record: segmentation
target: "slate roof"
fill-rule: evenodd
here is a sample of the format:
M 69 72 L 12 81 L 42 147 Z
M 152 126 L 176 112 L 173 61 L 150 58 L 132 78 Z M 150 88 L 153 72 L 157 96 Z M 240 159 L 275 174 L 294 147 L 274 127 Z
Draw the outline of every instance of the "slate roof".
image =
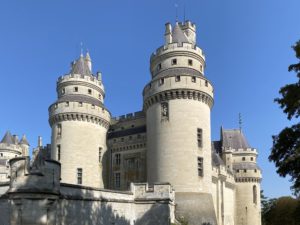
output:
M 188 39 L 180 27 L 178 23 L 177 22 L 172 32 L 172 42 L 174 43 L 178 43 L 180 44 L 185 43 L 189 43 L 189 40 Z
M 13 138 L 10 132 L 8 130 L 1 141 L 1 143 L 12 144 L 13 144 Z
M 92 76 L 92 73 L 89 68 L 87 61 L 89 58 L 86 59 L 81 55 L 79 59 L 75 61 L 74 62 L 72 65 L 71 72 L 69 73 L 74 74 L 88 75 Z
M 218 153 L 214 151 L 212 151 L 212 165 L 215 166 L 225 165 L 224 161 L 223 161 Z
M 227 130 L 223 130 L 222 128 L 221 135 L 222 147 L 228 148 L 232 147 L 230 148 L 238 149 L 251 148 L 241 130 L 239 129 Z
M 28 145 L 30 145 L 28 141 L 27 140 L 26 136 L 24 135 L 23 135 L 19 143 L 21 145 L 22 144 L 30 146 Z
M 240 170 L 247 169 L 249 170 L 260 169 L 257 165 L 256 163 L 246 162 L 240 162 L 238 163 L 234 163 L 233 165 L 233 169 L 236 170 Z
M 103 105 L 101 101 L 91 97 L 83 95 L 77 94 L 71 94 L 69 95 L 65 95 L 59 98 L 56 102 L 56 103 L 65 102 L 80 102 L 92 104 L 96 106 L 103 107 Z

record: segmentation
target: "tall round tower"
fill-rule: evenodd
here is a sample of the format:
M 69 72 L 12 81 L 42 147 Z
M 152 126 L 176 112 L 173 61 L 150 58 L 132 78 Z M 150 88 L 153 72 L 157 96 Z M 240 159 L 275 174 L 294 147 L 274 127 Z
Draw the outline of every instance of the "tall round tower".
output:
M 149 183 L 162 182 L 170 182 L 176 192 L 198 192 L 211 193 L 212 172 L 211 155 L 211 138 L 210 115 L 213 102 L 213 88 L 210 82 L 204 77 L 205 57 L 201 49 L 196 46 L 196 26 L 189 21 L 183 23 L 176 23 L 173 29 L 170 23 L 166 23 L 165 40 L 165 45 L 157 49 L 155 53 L 151 56 L 151 63 L 150 67 L 152 79 L 143 90 L 144 105 L 147 121 L 147 177 Z
M 106 136 L 110 121 L 110 113 L 104 106 L 103 102 L 105 94 L 100 72 L 95 77 L 91 70 L 91 60 L 88 54 L 85 58 L 82 54 L 79 59 L 75 61 L 71 64 L 71 70 L 69 74 L 60 77 L 57 82 L 57 88 L 58 100 L 49 107 L 49 122 L 52 129 L 51 152 L 51 158 L 61 162 L 61 182 L 66 183 L 95 187 L 104 187 L 103 169 L 105 168 L 105 160 L 104 158 L 106 150 Z

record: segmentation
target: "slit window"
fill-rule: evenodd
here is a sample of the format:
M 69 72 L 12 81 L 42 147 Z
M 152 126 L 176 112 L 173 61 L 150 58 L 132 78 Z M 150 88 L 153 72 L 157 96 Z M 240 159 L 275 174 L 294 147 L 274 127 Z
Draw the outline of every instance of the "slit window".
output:
M 197 131 L 197 139 L 198 147 L 203 147 L 203 130 L 200 128 L 198 128 Z
M 61 145 L 57 145 L 57 160 L 60 161 L 61 157 Z
M 157 69 L 157 70 L 161 70 L 162 69 L 162 65 L 160 64 L 158 64 Z
M 57 124 L 57 137 L 61 137 L 62 133 L 62 128 L 61 124 Z
M 196 81 L 196 77 L 192 77 L 191 80 L 194 84 Z
M 78 104 L 79 107 L 82 107 L 83 105 L 82 101 L 81 103 L 80 101 Z
M 253 157 L 251 157 L 250 160 L 253 161 Z
M 74 87 L 74 92 L 78 92 L 78 87 Z
M 88 94 L 92 95 L 90 94 L 92 94 L 92 90 L 90 89 L 88 89 Z
M 120 173 L 115 173 L 115 186 L 116 188 L 120 188 L 121 181 L 120 178 Z
M 193 65 L 193 60 L 189 59 L 188 61 L 188 65 L 191 66 Z
M 175 82 L 179 82 L 180 80 L 180 76 L 176 76 L 175 78 Z
M 253 203 L 256 204 L 257 204 L 257 188 L 255 184 L 253 187 Z
M 80 184 L 81 186 L 82 182 L 82 176 L 83 172 L 82 168 L 77 168 L 77 184 Z
M 172 63 L 170 64 L 174 65 L 177 65 L 177 59 L 172 59 Z
M 203 176 L 203 158 L 202 157 L 198 157 L 197 159 L 198 169 L 198 176 L 204 177 Z
M 245 161 L 245 157 L 242 157 L 242 161 Z
M 163 85 L 164 83 L 164 78 L 160 79 L 160 85 Z
M 205 84 L 205 86 L 208 87 L 208 81 L 206 79 Z
M 102 149 L 103 148 L 99 147 L 98 157 L 99 163 L 101 163 L 102 153 Z

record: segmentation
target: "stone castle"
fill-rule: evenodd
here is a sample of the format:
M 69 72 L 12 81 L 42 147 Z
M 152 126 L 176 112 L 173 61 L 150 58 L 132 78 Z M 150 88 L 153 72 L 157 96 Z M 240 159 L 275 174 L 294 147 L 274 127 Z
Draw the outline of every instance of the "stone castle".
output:
M 29 144 L 24 135 L 19 141 L 18 136 L 7 132 L 0 143 L 0 225 L 38 224 L 43 225 L 85 225 L 99 224 L 132 225 L 136 224 L 147 225 L 187 224 L 194 225 L 261 225 L 260 192 L 261 172 L 256 162 L 258 153 L 255 148 L 250 147 L 241 129 L 228 130 L 221 128 L 221 136 L 219 141 L 211 141 L 210 116 L 214 101 L 213 96 L 213 86 L 205 76 L 205 55 L 196 43 L 196 25 L 188 21 L 173 25 L 167 23 L 165 29 L 165 43 L 152 54 L 150 62 L 151 80 L 143 89 L 143 110 L 114 118 L 104 104 L 105 92 L 101 73 L 93 74 L 91 58 L 88 53 L 72 63 L 70 72 L 57 80 L 57 99 L 49 108 L 49 123 L 52 130 L 51 143 L 43 147 L 41 138 L 29 159 Z

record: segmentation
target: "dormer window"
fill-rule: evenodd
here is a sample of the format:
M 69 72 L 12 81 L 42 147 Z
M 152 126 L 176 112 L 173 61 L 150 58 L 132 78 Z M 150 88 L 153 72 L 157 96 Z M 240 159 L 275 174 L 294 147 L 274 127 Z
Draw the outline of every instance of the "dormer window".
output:
M 172 59 L 172 63 L 170 64 L 174 65 L 177 65 L 177 59 Z

